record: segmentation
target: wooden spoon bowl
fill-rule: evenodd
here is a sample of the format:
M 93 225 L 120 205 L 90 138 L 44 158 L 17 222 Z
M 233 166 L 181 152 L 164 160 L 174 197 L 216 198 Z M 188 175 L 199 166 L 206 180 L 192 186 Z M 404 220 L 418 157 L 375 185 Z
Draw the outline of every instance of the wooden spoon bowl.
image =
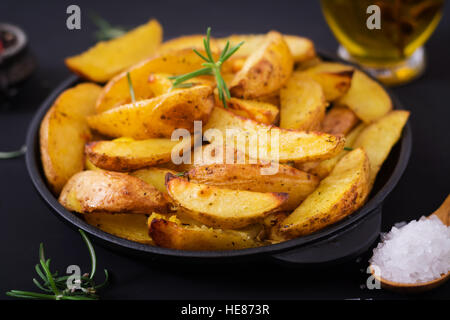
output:
M 379 280 L 382 288 L 396 292 L 405 293 L 420 293 L 426 291 L 431 290 L 441 285 L 447 281 L 450 277 L 450 271 L 445 274 L 442 274 L 441 277 L 427 282 L 417 283 L 401 283 L 387 280 L 382 278 L 375 274 L 374 270 L 371 265 L 370 268 L 371 272 L 375 279 Z M 437 216 L 446 226 L 450 226 L 450 194 L 445 200 L 441 206 L 431 215 L 429 217 L 433 215 Z

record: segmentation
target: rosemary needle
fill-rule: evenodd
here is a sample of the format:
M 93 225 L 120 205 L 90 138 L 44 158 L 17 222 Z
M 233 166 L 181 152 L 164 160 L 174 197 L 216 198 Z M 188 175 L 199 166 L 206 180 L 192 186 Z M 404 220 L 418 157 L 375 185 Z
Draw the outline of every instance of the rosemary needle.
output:
M 127 77 L 129 90 L 131 99 L 133 104 L 136 102 L 134 89 L 133 86 L 130 74 L 131 73 L 127 72 Z

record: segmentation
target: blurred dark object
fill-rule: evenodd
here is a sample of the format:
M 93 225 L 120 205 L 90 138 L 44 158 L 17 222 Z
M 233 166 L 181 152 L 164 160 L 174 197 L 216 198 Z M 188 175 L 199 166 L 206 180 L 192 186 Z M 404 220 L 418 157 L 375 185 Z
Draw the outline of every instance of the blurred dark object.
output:
M 23 30 L 16 26 L 4 23 L 0 23 L 0 102 L 8 100 L 17 93 L 17 85 L 30 76 L 36 67 L 36 63 L 34 58 L 28 50 L 27 41 L 27 37 Z

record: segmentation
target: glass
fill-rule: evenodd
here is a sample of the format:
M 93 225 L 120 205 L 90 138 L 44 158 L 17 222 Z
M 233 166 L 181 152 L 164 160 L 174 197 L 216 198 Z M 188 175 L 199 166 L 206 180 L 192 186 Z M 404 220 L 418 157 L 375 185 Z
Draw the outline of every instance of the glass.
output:
M 423 45 L 431 35 L 441 19 L 444 0 L 321 0 L 322 9 L 326 20 L 329 26 L 341 45 L 338 50 L 339 57 L 360 64 L 364 69 L 387 85 L 403 84 L 419 76 L 425 68 L 425 51 Z

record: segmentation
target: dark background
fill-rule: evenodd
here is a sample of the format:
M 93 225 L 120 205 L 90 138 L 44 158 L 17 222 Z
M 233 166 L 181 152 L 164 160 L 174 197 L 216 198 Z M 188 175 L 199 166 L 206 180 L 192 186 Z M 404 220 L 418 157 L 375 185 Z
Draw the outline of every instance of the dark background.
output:
M 11 103 L 0 105 L 0 150 L 4 151 L 19 148 L 24 142 L 27 127 L 36 109 L 50 91 L 70 74 L 63 64 L 63 58 L 83 51 L 95 42 L 94 35 L 95 28 L 86 15 L 92 9 L 115 25 L 130 27 L 146 22 L 152 16 L 162 23 L 166 39 L 185 34 L 204 33 L 207 26 L 212 26 L 213 36 L 222 36 L 231 33 L 260 33 L 275 29 L 281 32 L 311 37 L 319 49 L 334 53 L 337 44 L 322 16 L 318 1 L 181 1 L 37 1 L 1 0 L 0 5 L 0 21 L 20 25 L 28 34 L 31 48 L 40 65 L 30 80 L 25 83 Z M 165 265 L 139 261 L 96 246 L 101 271 L 104 266 L 114 273 L 112 284 L 101 296 L 107 299 L 344 299 L 350 298 L 373 299 L 395 298 L 400 299 L 408 297 L 380 290 L 368 290 L 362 287 L 367 277 L 365 270 L 370 252 L 363 256 L 361 263 L 350 262 L 342 266 L 318 270 L 287 269 L 277 265 L 251 264 L 244 267 L 218 266 L 202 267 L 200 272 L 179 264 Z M 383 213 L 383 230 L 387 231 L 395 222 L 414 219 L 433 212 L 449 193 L 450 163 L 449 104 L 450 74 L 450 38 L 449 5 L 440 24 L 427 44 L 428 66 L 425 74 L 421 79 L 393 90 L 407 108 L 412 111 L 413 149 L 409 165 L 399 184 L 386 200 Z M 89 257 L 80 236 L 58 220 L 46 207 L 33 188 L 22 159 L 0 160 L 0 299 L 6 297 L 2 294 L 9 289 L 33 290 L 34 265 L 38 262 L 38 245 L 43 242 L 54 267 L 62 271 L 70 264 L 80 264 L 85 272 L 89 270 Z M 66 9 L 69 4 L 79 4 L 82 11 L 82 31 L 70 31 L 66 29 Z M 442 287 L 417 298 L 450 298 L 450 283 Z

